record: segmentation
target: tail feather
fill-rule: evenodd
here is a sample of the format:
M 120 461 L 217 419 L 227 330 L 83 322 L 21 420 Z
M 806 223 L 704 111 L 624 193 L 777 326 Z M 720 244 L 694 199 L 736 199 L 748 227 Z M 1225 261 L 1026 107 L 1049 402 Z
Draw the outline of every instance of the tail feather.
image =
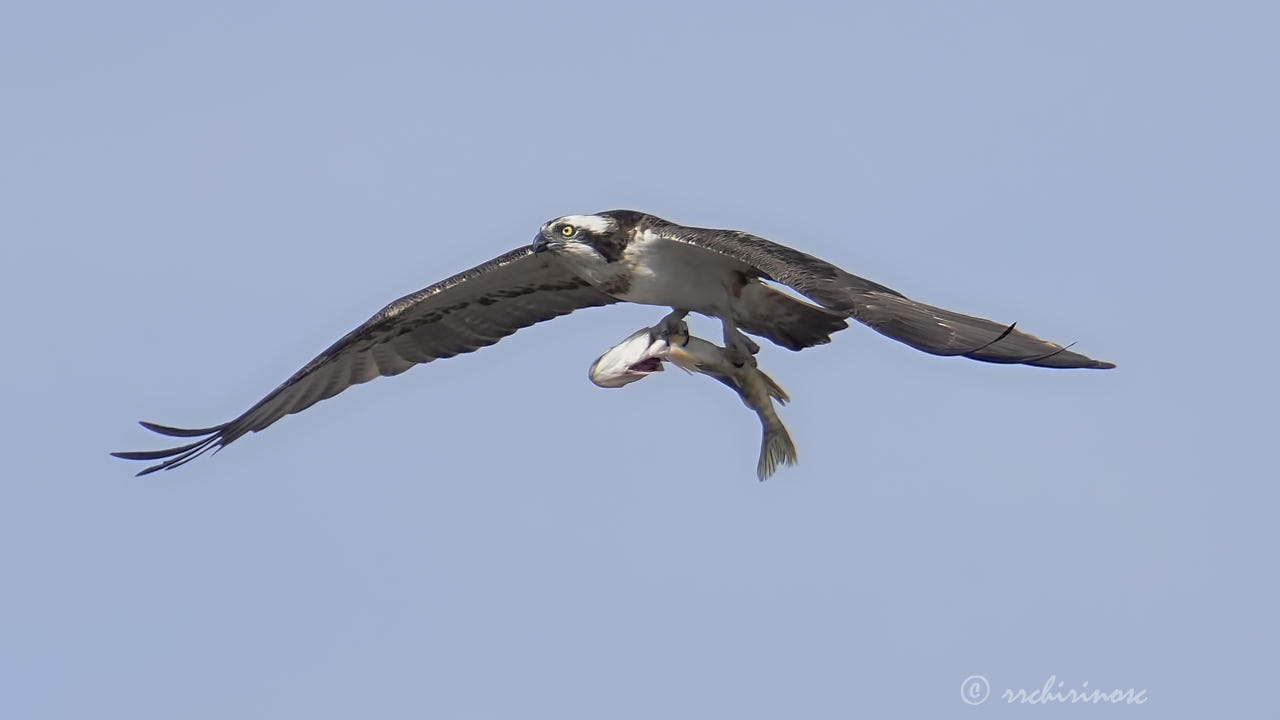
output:
M 845 314 L 817 306 L 758 281 L 751 281 L 744 286 L 735 307 L 734 322 L 745 332 L 767 338 L 780 346 L 795 350 L 830 342 L 830 335 L 847 327 Z

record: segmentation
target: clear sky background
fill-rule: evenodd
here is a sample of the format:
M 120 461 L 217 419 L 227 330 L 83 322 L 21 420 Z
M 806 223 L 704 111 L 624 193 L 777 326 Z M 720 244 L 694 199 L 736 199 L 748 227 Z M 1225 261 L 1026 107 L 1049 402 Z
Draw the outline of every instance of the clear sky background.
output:
M 1006 706 L 997 694 L 1059 678 L 1069 687 L 1146 689 L 1147 705 L 1106 710 L 1112 717 L 1251 717 L 1277 705 L 1277 552 L 1275 275 L 1280 234 L 1280 7 L 1273 3 L 855 3 L 755 8 L 740 3 L 522 6 L 451 3 L 12 3 L 0 12 L 0 295 L 4 310 L 4 468 L 0 496 L 0 718 L 619 718 L 1088 717 L 1101 708 Z M 594 388 L 585 377 L 595 355 L 664 312 L 635 306 L 591 310 L 520 332 L 496 347 L 363 385 L 176 471 L 140 478 L 107 451 L 165 446 L 134 420 L 201 426 L 229 420 L 386 302 L 525 243 L 549 217 L 621 207 L 642 209 L 685 224 L 743 229 L 799 248 L 925 301 L 1007 322 L 1120 365 L 1116 371 L 1057 371 L 930 357 L 857 326 L 802 354 L 766 346 L 759 360 L 795 398 L 781 413 L 800 447 L 801 464 L 757 483 L 758 422 L 729 391 L 709 380 L 672 371 L 618 391 Z M 977 709 L 960 701 L 963 679 L 987 676 L 993 697 Z

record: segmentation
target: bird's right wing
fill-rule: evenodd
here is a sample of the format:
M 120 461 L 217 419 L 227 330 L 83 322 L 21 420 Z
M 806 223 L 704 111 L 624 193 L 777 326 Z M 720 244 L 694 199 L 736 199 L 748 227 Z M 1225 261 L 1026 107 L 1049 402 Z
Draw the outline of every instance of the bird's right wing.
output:
M 189 444 L 162 450 L 111 453 L 117 457 L 133 460 L 164 460 L 141 471 L 139 475 L 182 465 L 209 450 L 225 446 L 246 433 L 260 431 L 287 414 L 297 413 L 352 386 L 380 376 L 397 375 L 414 365 L 473 351 L 493 343 L 521 328 L 583 308 L 614 303 L 618 300 L 597 290 L 565 268 L 551 253 L 534 254 L 525 246 L 393 302 L 332 345 L 239 417 L 218 426 L 195 429 L 176 428 L 144 422 L 143 427 L 166 436 L 203 438 Z

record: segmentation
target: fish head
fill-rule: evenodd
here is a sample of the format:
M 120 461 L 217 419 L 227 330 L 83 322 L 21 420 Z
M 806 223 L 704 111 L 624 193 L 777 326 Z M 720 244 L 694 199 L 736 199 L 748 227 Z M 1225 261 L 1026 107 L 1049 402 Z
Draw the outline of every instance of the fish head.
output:
M 621 387 L 663 370 L 662 362 L 668 349 L 667 343 L 655 334 L 652 328 L 643 328 L 608 350 L 595 360 L 589 371 L 589 379 L 598 386 L 608 388 Z

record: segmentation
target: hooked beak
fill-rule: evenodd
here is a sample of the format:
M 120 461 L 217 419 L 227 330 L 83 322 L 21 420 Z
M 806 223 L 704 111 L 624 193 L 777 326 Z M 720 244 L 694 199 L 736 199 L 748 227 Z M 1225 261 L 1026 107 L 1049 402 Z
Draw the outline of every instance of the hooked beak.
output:
M 547 241 L 540 231 L 535 237 L 530 247 L 531 251 L 536 254 L 547 250 L 548 245 Z

